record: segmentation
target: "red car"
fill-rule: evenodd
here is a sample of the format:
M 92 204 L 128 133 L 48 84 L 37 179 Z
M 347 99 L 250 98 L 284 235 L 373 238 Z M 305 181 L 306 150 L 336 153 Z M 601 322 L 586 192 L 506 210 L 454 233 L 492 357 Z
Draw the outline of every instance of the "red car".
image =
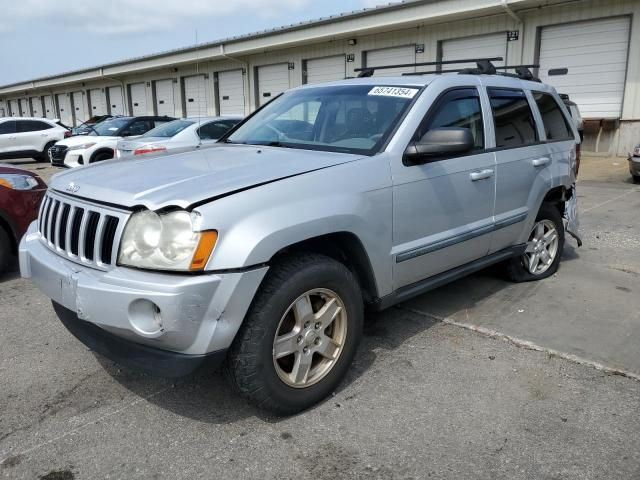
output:
M 44 181 L 34 173 L 5 164 L 0 164 L 0 274 L 7 269 L 11 257 L 17 253 L 17 247 L 22 236 L 26 231 L 30 223 L 37 218 L 40 204 L 47 187 Z

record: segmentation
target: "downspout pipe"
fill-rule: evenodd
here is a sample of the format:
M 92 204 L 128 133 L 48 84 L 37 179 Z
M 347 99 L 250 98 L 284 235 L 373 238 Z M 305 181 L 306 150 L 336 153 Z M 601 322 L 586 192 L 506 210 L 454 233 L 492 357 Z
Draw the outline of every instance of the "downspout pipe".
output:
M 509 5 L 509 1 L 507 0 L 502 0 L 501 3 L 502 8 L 506 11 L 506 13 L 520 24 L 524 23 L 523 22 L 521 18 L 513 11 Z

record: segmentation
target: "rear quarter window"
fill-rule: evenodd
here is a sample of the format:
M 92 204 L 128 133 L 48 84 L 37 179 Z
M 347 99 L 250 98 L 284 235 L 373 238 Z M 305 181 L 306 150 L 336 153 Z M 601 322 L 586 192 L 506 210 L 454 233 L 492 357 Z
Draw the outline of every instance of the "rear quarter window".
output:
M 572 131 L 565 116 L 559 106 L 555 99 L 552 95 L 540 92 L 532 92 L 541 115 L 547 140 L 552 141 L 568 140 L 573 139 Z

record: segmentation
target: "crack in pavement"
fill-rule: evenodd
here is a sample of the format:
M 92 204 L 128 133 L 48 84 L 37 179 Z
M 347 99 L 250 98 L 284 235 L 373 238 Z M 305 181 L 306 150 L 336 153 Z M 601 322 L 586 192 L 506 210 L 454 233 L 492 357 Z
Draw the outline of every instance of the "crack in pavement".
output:
M 556 357 L 578 364 L 590 367 L 608 374 L 621 376 L 635 380 L 640 382 L 640 374 L 624 369 L 612 367 L 572 354 L 541 346 L 533 342 L 521 339 L 499 332 L 495 330 L 469 323 L 462 322 L 421 311 L 410 307 L 396 306 L 395 308 L 426 317 L 430 320 L 476 332 L 486 337 L 502 340 L 524 349 L 541 352 Z

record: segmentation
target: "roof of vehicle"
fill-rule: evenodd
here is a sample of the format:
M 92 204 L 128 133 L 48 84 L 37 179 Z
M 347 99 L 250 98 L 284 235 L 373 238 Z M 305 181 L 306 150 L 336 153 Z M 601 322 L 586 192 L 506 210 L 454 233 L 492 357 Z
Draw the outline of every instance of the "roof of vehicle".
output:
M 243 119 L 244 117 L 240 115 L 226 115 L 224 116 L 212 116 L 192 117 L 188 117 L 176 120 L 184 120 L 196 122 L 200 121 L 201 122 L 206 122 L 218 120 L 234 120 Z
M 52 119 L 40 117 L 15 117 L 11 116 L 13 117 L 0 117 L 0 121 L 13 120 L 24 120 L 39 121 L 43 121 L 47 123 L 56 124 L 61 120 L 57 119 Z

